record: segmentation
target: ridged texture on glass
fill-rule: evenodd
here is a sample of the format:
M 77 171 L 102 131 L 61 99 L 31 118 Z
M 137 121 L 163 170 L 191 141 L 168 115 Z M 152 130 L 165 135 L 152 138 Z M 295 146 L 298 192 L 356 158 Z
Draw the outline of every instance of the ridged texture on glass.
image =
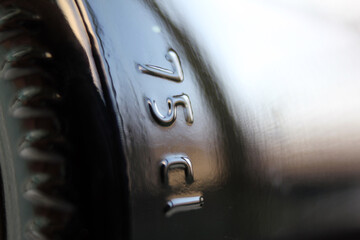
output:
M 51 51 L 39 41 L 41 31 L 32 31 L 33 28 L 41 28 L 41 16 L 16 6 L 11 5 L 1 8 L 0 19 L 0 43 L 2 50 L 0 75 L 1 79 L 13 85 L 16 89 L 9 100 L 9 114 L 22 125 L 26 126 L 19 141 L 19 146 L 15 146 L 20 157 L 30 172 L 30 178 L 25 182 L 23 190 L 23 197 L 33 205 L 33 215 L 26 227 L 24 235 L 28 239 L 54 239 L 65 224 L 73 207 L 61 198 L 61 188 L 64 183 L 65 140 L 61 133 L 62 129 L 58 111 L 61 105 L 62 97 L 57 88 L 58 81 L 54 72 L 54 60 Z

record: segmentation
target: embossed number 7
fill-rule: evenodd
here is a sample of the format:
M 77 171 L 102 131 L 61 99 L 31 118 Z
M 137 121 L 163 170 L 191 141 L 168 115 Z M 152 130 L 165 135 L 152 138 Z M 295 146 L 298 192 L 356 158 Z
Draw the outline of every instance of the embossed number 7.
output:
M 138 64 L 138 69 L 143 73 L 163 78 L 177 82 L 182 82 L 184 79 L 183 71 L 182 70 L 180 60 L 178 56 L 175 51 L 171 50 L 169 50 L 165 57 L 172 65 L 173 70 L 172 71 L 167 69 L 152 65 L 148 64 L 142 65 Z
M 147 99 L 147 104 L 149 107 L 150 112 L 156 122 L 163 126 L 171 126 L 175 122 L 177 114 L 177 106 L 181 106 L 184 107 L 184 112 L 186 121 L 190 126 L 194 121 L 193 112 L 190 99 L 188 95 L 183 93 L 184 94 L 172 96 L 167 99 L 168 110 L 166 115 L 161 114 L 159 110 L 155 101 L 151 99 Z M 142 65 L 138 63 L 138 69 L 143 73 L 158 77 L 164 78 L 172 81 L 181 82 L 184 80 L 183 72 L 179 58 L 175 51 L 169 50 L 165 57 L 172 65 L 172 71 L 164 68 L 148 64 Z

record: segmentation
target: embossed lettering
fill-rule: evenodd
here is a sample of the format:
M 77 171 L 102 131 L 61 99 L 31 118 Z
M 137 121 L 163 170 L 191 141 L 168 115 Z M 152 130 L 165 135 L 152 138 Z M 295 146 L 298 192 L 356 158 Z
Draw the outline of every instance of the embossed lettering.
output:
M 168 178 L 169 170 L 174 169 L 184 169 L 186 182 L 187 184 L 191 184 L 194 180 L 194 177 L 192 164 L 190 160 L 187 156 L 170 156 L 161 161 L 160 165 L 160 169 L 162 182 L 166 185 L 168 184 Z
M 191 125 L 194 121 L 193 112 L 190 99 L 188 95 L 184 94 L 180 94 L 182 95 L 176 95 L 167 99 L 168 110 L 166 114 L 165 115 L 161 114 L 155 101 L 156 100 L 148 99 L 147 101 L 151 114 L 157 123 L 158 122 L 160 125 L 165 126 L 170 126 L 175 122 L 177 115 L 177 106 L 181 106 L 184 107 L 184 111 L 186 122 Z
M 168 201 L 165 209 L 166 213 L 165 212 L 166 217 L 170 217 L 176 213 L 188 211 L 200 209 L 204 206 L 204 197 L 202 196 L 195 196 L 193 197 L 187 197 L 175 198 Z
M 143 73 L 163 78 L 173 81 L 178 82 L 182 82 L 184 79 L 183 71 L 181 65 L 180 60 L 178 56 L 175 51 L 171 50 L 169 50 L 165 57 L 170 62 L 172 66 L 172 70 L 169 70 L 158 66 L 147 64 L 144 65 L 138 64 L 138 69 Z

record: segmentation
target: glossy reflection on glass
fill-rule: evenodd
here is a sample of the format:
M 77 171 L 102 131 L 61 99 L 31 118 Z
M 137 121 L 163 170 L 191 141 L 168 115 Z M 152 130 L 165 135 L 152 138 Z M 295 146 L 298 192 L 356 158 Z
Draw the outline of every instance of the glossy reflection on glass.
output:
M 359 156 L 360 117 L 357 110 L 360 106 L 359 83 L 360 46 L 356 19 L 349 19 L 326 3 L 304 1 L 288 2 L 280 0 L 268 1 L 161 1 L 113 1 L 105 6 L 94 0 L 88 0 L 88 7 L 93 10 L 94 26 L 98 31 L 98 38 L 102 45 L 102 60 L 107 63 L 107 73 L 111 83 L 111 96 L 118 111 L 129 169 L 134 231 L 133 239 L 142 239 L 150 234 L 158 239 L 224 239 L 262 239 L 291 238 L 300 232 L 313 236 L 319 234 L 360 228 L 358 224 L 360 217 L 357 204 L 358 197 L 360 165 Z M 159 180 L 159 161 L 172 152 L 185 153 L 191 160 L 195 175 L 193 184 L 185 184 L 184 189 L 164 188 Z M 207 208 L 164 220 L 163 199 L 180 192 L 201 191 L 206 198 Z M 185 80 L 179 84 L 170 79 L 180 66 Z M 169 49 L 176 49 L 176 56 L 170 59 Z M 169 206 L 177 206 L 178 201 L 169 201 Z M 180 107 L 184 107 L 184 113 L 175 111 Z M 179 226 L 188 231 L 177 231 Z M 174 65 L 178 59 L 181 65 Z

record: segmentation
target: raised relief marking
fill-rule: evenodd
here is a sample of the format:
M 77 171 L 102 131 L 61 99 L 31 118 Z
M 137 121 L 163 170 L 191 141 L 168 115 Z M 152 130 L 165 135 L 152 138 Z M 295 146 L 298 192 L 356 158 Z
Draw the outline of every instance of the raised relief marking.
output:
M 185 179 L 187 184 L 191 184 L 194 180 L 194 177 L 192 164 L 190 160 L 187 156 L 171 156 L 161 161 L 160 166 L 161 178 L 162 182 L 166 185 L 168 184 L 169 180 L 168 173 L 169 175 L 169 170 L 174 169 L 184 169 L 185 173 Z
M 167 202 L 167 205 L 165 209 L 165 215 L 166 217 L 170 217 L 176 213 L 187 211 L 200 209 L 202 208 L 204 204 L 204 200 L 203 196 L 194 196 L 196 197 L 192 197 L 174 198 Z
M 169 50 L 165 57 L 171 64 L 172 66 L 172 70 L 169 70 L 158 66 L 147 64 L 143 65 L 139 64 L 137 66 L 139 70 L 143 73 L 167 79 L 173 81 L 178 82 L 182 82 L 184 79 L 184 77 L 179 57 L 178 56 L 175 51 L 171 50 Z
M 170 126 L 175 122 L 177 114 L 177 106 L 181 106 L 184 107 L 184 112 L 186 121 L 189 125 L 193 124 L 194 121 L 193 112 L 190 99 L 188 95 L 184 94 L 180 94 L 182 95 L 176 95 L 167 99 L 168 110 L 166 114 L 166 115 L 161 114 L 155 101 L 156 100 L 148 99 L 147 101 L 151 114 L 155 120 L 157 122 L 161 125 L 166 126 Z

